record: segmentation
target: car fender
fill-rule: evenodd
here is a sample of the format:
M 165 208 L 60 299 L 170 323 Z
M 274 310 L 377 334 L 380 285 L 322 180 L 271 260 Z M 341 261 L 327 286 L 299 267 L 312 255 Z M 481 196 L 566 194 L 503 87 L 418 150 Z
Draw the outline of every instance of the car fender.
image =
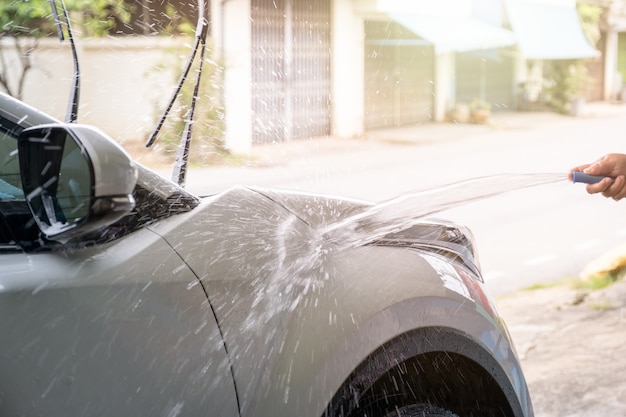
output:
M 493 356 L 503 373 L 499 383 L 506 387 L 512 399 L 524 402 L 525 384 L 506 331 L 478 280 L 470 271 L 439 255 L 410 248 L 369 245 L 336 251 L 320 242 L 318 230 L 296 213 L 252 190 L 238 188 L 205 200 L 195 210 L 151 225 L 150 229 L 163 236 L 201 280 L 219 322 L 233 367 L 242 416 L 268 415 L 279 416 L 320 416 L 336 392 L 354 369 L 385 343 L 418 329 L 451 329 L 465 337 L 468 344 L 458 349 L 480 355 Z

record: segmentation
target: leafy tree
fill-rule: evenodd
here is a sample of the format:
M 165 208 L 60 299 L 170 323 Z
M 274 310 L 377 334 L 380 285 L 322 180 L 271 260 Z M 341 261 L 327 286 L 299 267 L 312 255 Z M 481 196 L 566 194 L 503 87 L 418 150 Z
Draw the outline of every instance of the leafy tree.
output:
M 601 36 L 599 24 L 604 11 L 601 7 L 593 4 L 578 2 L 577 5 L 577 9 L 585 36 L 591 45 L 595 47 Z
M 36 49 L 39 37 L 49 35 L 53 29 L 53 21 L 50 17 L 50 6 L 46 0 L 19 1 L 9 0 L 8 4 L 4 4 L 0 11 L 0 85 L 8 94 L 21 98 L 26 74 L 32 69 L 32 53 Z M 16 52 L 18 56 L 14 59 L 10 53 L 11 45 Z M 17 78 L 16 87 L 11 81 L 11 76 Z M 10 68 L 15 72 L 9 72 Z
M 21 99 L 25 80 L 29 71 L 33 70 L 33 62 L 32 57 L 41 37 L 56 36 L 56 30 L 49 0 L 4 0 L 0 12 L 0 86 L 9 94 Z M 130 17 L 130 11 L 126 7 L 124 2 L 113 0 L 65 0 L 69 13 L 81 11 L 71 15 L 80 17 L 80 21 L 71 21 L 72 26 L 81 31 L 83 35 L 92 36 L 98 36 L 105 35 L 120 22 L 126 22 Z

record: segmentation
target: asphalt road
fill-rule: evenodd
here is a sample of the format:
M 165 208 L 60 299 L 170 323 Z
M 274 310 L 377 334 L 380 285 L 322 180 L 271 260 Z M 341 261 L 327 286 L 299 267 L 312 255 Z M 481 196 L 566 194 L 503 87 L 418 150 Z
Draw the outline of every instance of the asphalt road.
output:
M 483 271 L 490 291 L 496 296 L 538 283 L 577 275 L 586 264 L 605 252 L 621 245 L 626 237 L 625 205 L 599 196 L 588 196 L 583 185 L 566 182 L 566 174 L 570 167 L 593 160 L 607 152 L 626 152 L 623 135 L 626 130 L 626 106 L 599 103 L 588 105 L 585 116 L 577 118 L 546 113 L 510 113 L 494 116 L 489 126 L 434 124 L 372 132 L 362 139 L 323 139 L 262 146 L 254 150 L 252 163 L 245 166 L 197 168 L 189 170 L 186 187 L 197 194 L 211 194 L 236 185 L 251 185 L 301 190 L 380 202 L 417 191 L 482 177 L 486 178 L 466 186 L 456 187 L 446 198 L 457 206 L 438 215 L 468 225 L 476 235 Z M 520 185 L 532 184 L 538 173 L 562 174 L 563 181 L 521 189 Z M 505 189 L 506 193 L 476 202 L 470 200 L 492 189 Z M 525 181 L 514 181 L 505 174 L 529 174 Z M 424 200 L 415 205 L 417 211 L 431 202 Z M 165 176 L 168 169 L 160 169 Z

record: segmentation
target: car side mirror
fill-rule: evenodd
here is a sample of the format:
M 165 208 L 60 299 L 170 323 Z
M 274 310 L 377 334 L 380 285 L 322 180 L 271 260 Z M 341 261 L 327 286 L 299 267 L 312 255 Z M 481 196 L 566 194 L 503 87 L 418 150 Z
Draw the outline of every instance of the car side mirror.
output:
M 132 194 L 137 178 L 137 169 L 128 154 L 114 141 L 101 131 L 91 126 L 74 124 L 51 124 L 29 128 L 22 131 L 18 140 L 18 149 L 22 184 L 28 205 L 40 230 L 47 239 L 64 242 L 89 233 L 111 224 L 128 214 L 134 208 L 134 200 Z

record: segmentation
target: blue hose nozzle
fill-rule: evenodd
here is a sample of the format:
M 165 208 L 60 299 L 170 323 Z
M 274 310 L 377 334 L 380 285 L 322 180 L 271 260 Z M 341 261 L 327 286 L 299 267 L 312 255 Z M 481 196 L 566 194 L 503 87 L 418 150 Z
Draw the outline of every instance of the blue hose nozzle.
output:
M 611 178 L 613 181 L 613 178 L 605 176 L 599 175 L 590 175 L 583 172 L 572 172 L 572 175 L 573 183 L 577 183 L 594 184 L 598 182 L 599 182 L 605 178 Z

